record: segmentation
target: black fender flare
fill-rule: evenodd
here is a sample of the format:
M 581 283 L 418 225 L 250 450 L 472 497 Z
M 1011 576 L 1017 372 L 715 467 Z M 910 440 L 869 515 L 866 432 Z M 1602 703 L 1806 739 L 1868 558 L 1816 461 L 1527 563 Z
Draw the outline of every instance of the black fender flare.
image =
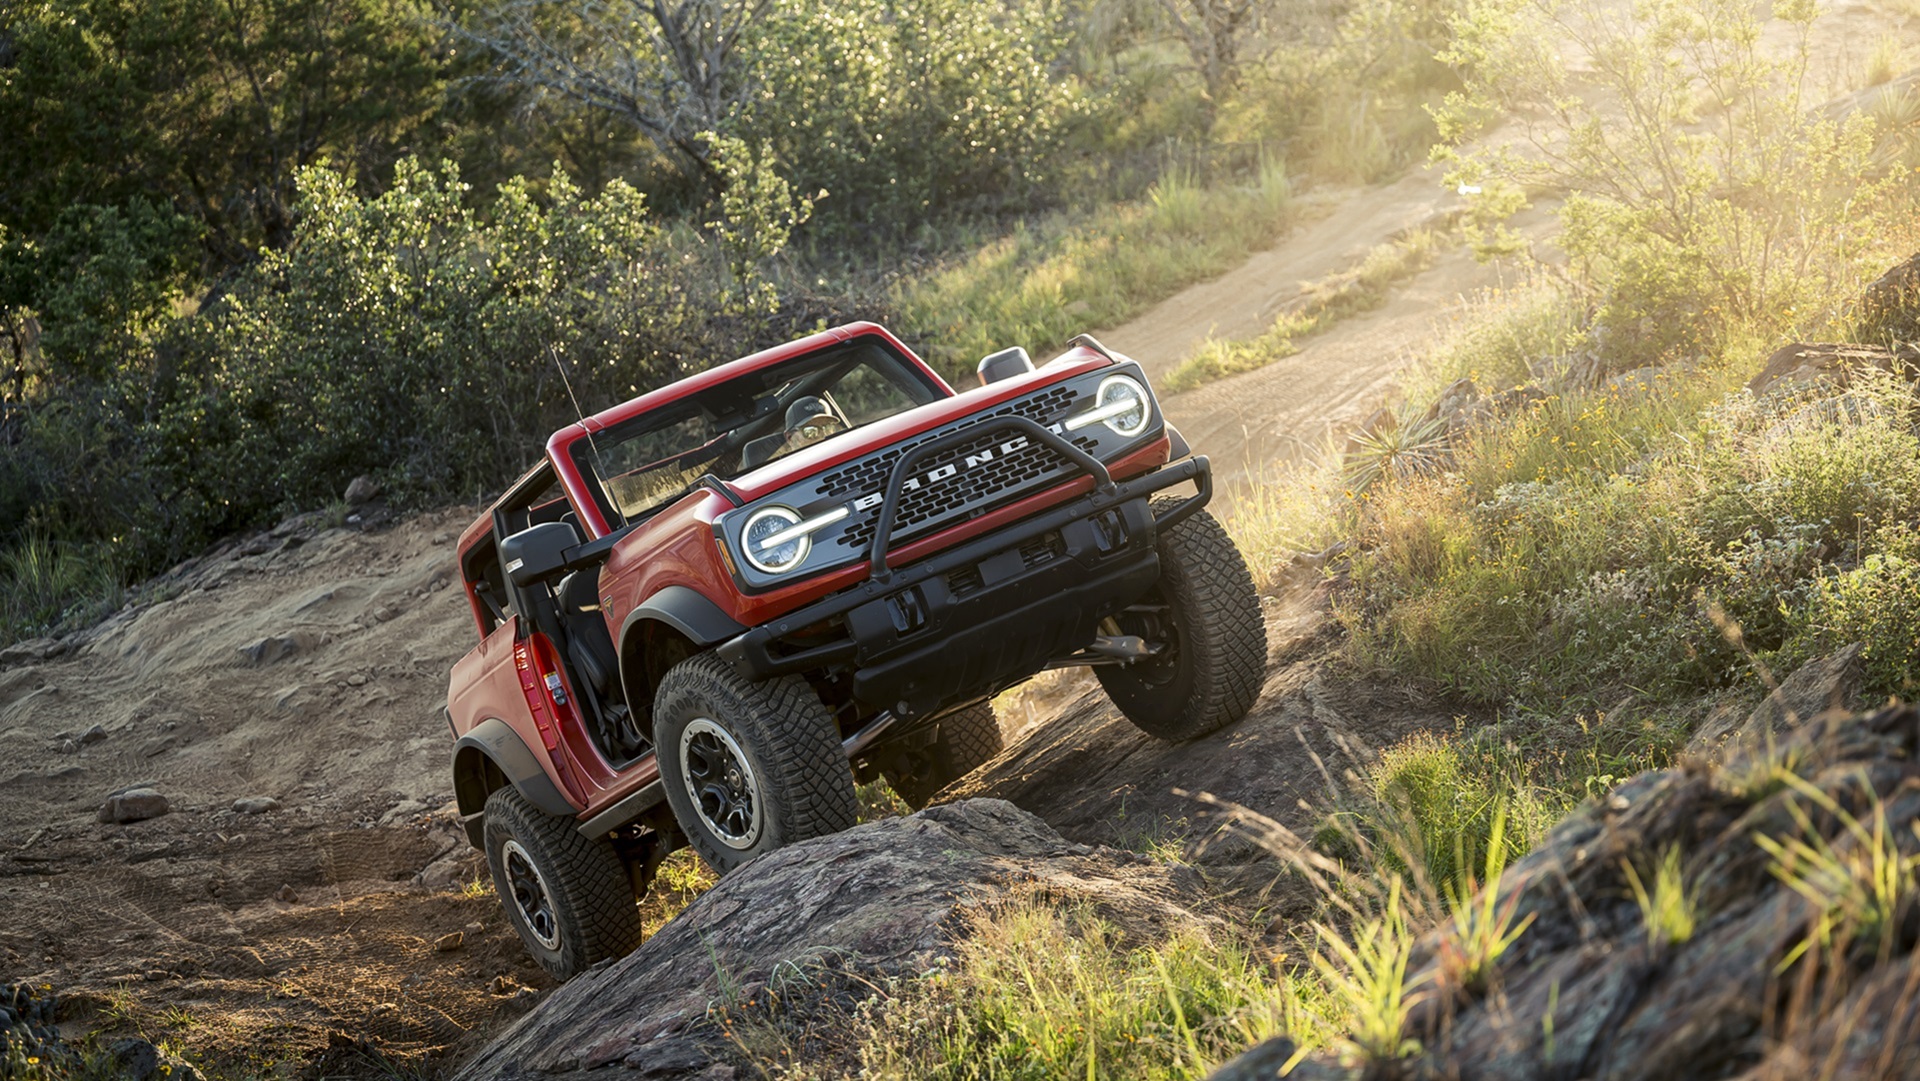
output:
M 1163 425 L 1170 442 L 1169 461 L 1175 461 L 1187 457 L 1192 453 L 1192 449 L 1184 437 L 1171 423 Z
M 517 733 L 501 719 L 491 718 L 482 722 L 456 741 L 453 758 L 456 797 L 462 820 L 470 841 L 477 848 L 483 845 L 483 808 L 488 792 L 472 783 L 473 771 L 467 766 L 471 756 L 477 755 L 492 763 L 519 792 L 543 812 L 562 817 L 574 817 L 578 812 L 542 768 L 538 760 Z
M 702 648 L 709 647 L 745 632 L 748 628 L 736 621 L 704 595 L 685 585 L 670 585 L 658 591 L 627 615 L 621 629 L 621 643 L 626 642 L 630 633 L 641 622 L 651 620 L 666 624 Z
M 622 624 L 618 641 L 620 677 L 630 703 L 642 700 L 636 697 L 638 690 L 630 681 L 632 674 L 643 670 L 636 667 L 640 658 L 628 656 L 629 645 L 635 638 L 643 624 L 653 622 L 668 627 L 693 644 L 696 649 L 705 649 L 736 637 L 750 629 L 736 621 L 706 596 L 685 585 L 670 585 L 658 591 L 627 615 Z

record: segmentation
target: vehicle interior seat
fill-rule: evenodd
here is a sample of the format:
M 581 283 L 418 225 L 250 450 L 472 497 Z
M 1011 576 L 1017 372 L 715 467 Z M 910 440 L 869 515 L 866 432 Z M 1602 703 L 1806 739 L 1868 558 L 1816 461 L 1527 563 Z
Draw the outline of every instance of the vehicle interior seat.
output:
M 597 593 L 599 568 L 588 568 L 565 575 L 556 588 L 556 598 L 565 624 L 568 654 L 576 673 L 591 685 L 597 697 L 606 703 L 621 698 L 617 656 L 601 615 Z

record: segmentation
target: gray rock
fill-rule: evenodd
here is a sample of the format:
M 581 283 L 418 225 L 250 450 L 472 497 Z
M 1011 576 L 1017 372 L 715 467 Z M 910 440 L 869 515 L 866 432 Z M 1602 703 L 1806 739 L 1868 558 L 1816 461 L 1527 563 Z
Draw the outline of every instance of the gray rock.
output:
M 1208 1077 L 1208 1081 L 1276 1081 L 1283 1076 L 1292 1081 L 1342 1081 L 1359 1076 L 1359 1071 L 1328 1062 L 1309 1059 L 1298 1063 L 1291 1072 L 1282 1074 L 1282 1070 L 1295 1054 L 1298 1048 L 1294 1041 L 1282 1036 L 1268 1039 L 1222 1065 Z
M 1862 319 L 1895 333 L 1909 335 L 1920 333 L 1920 253 L 1886 271 L 1863 291 L 1860 308 Z
M 149 1041 L 138 1038 L 120 1039 L 109 1045 L 108 1052 L 115 1066 L 115 1076 L 126 1081 L 199 1081 L 200 1076 L 194 1067 L 182 1060 L 165 1054 Z
M 344 500 L 350 506 L 358 507 L 373 501 L 381 495 L 381 487 L 371 476 L 363 474 L 354 478 L 350 483 L 344 494 Z
M 155 818 L 169 813 L 170 807 L 166 797 L 152 788 L 135 788 L 110 795 L 98 814 L 98 821 L 106 823 L 126 823 Z
M 458 890 L 467 883 L 484 876 L 486 872 L 477 852 L 463 844 L 451 853 L 431 862 L 415 876 L 414 883 L 430 890 Z
M 1852 385 L 1858 373 L 1869 369 L 1897 374 L 1910 381 L 1920 374 L 1920 347 L 1905 345 L 1893 350 L 1878 346 L 1847 343 L 1790 343 L 1769 356 L 1760 374 L 1750 381 L 1749 390 L 1757 397 L 1826 385 L 1844 389 Z
M 18 666 L 46 661 L 64 652 L 63 643 L 53 638 L 36 638 L 17 642 L 0 650 L 0 668 Z
M 281 809 L 281 803 L 275 798 L 263 796 L 253 796 L 236 799 L 231 806 L 231 810 L 237 813 L 249 815 L 260 815 Z
M 158 1048 L 147 1040 L 136 1038 L 116 1040 L 109 1049 L 119 1075 L 133 1081 L 145 1081 L 153 1076 L 158 1070 L 161 1058 Z
M 1738 748 L 1758 747 L 1810 720 L 1835 712 L 1844 712 L 1859 693 L 1863 677 L 1862 645 L 1856 642 L 1832 654 L 1809 662 L 1794 672 L 1754 710 L 1736 725 L 1732 711 L 1715 710 L 1688 743 L 1690 752 L 1728 754 Z
M 490 1081 L 534 1076 L 606 1078 L 594 1070 L 619 1064 L 653 1076 L 692 1079 L 727 1059 L 724 1037 L 706 1022 L 710 1004 L 724 1001 L 724 986 L 746 987 L 792 965 L 804 972 L 829 961 L 872 985 L 888 974 L 922 970 L 966 928 L 965 910 L 1005 895 L 1009 880 L 1063 903 L 1085 900 L 1126 934 L 1163 934 L 1174 926 L 1218 926 L 1180 905 L 1200 891 L 1197 873 L 1124 853 L 1069 843 L 1036 817 L 1001 800 L 977 799 L 934 807 L 911 816 L 881 820 L 770 852 L 731 873 L 626 958 L 576 976 L 462 1067 L 457 1081 Z
M 102 725 L 96 723 L 78 737 L 78 742 L 82 745 L 91 745 L 108 739 L 108 733 Z
M 1817 807 L 1864 806 L 1860 785 L 1870 783 L 1890 824 L 1920 818 L 1920 711 L 1893 706 L 1865 717 L 1831 714 L 1804 722 L 1782 736 L 1779 747 L 1807 788 L 1745 784 L 1697 764 L 1632 777 L 1605 800 L 1584 803 L 1500 877 L 1496 897 L 1474 900 L 1521 933 L 1475 980 L 1461 978 L 1458 932 L 1445 920 L 1418 940 L 1408 962 L 1408 985 L 1421 988 L 1397 1037 L 1414 1043 L 1412 1056 L 1366 1076 L 1520 1081 L 1580 1077 L 1596 1081 L 1678 1081 L 1691 1078 L 1920 1077 L 1920 1047 L 1909 1038 L 1920 1016 L 1913 994 L 1920 956 L 1859 941 L 1842 957 L 1795 964 L 1844 964 L 1847 993 L 1815 994 L 1794 1005 L 1794 1037 L 1782 1040 L 1775 1007 L 1782 983 L 1779 960 L 1807 941 L 1812 914 L 1806 900 L 1755 844 L 1756 837 L 1819 832 L 1819 844 L 1850 848 L 1847 823 Z M 1669 850 L 1679 855 L 1695 921 L 1679 937 L 1653 936 L 1627 885 L 1626 864 L 1643 880 Z M 1888 832 L 1902 859 L 1914 858 L 1920 838 L 1904 828 Z M 1338 1064 L 1324 1051 L 1308 1061 L 1332 1070 Z
M 300 652 L 312 650 L 323 643 L 323 636 L 313 631 L 300 630 L 281 635 L 269 635 L 239 649 L 242 662 L 255 665 L 271 663 Z
M 1476 408 L 1485 396 L 1470 378 L 1461 378 L 1448 385 L 1422 415 L 1420 423 L 1444 421 L 1449 431 L 1457 430 L 1470 424 L 1476 415 Z

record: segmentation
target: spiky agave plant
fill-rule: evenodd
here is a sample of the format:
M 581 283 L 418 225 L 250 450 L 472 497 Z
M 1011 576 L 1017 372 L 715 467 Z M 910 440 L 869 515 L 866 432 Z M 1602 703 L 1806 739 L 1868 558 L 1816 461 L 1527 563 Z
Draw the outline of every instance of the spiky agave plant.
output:
M 1379 432 L 1362 432 L 1355 437 L 1355 446 L 1347 453 L 1341 476 L 1347 489 L 1356 496 L 1364 493 L 1385 478 L 1399 479 L 1437 471 L 1448 461 L 1450 446 L 1447 418 L 1442 417 L 1397 424 Z
M 1874 164 L 1885 170 L 1920 168 L 1920 83 L 1890 88 L 1875 96 L 1867 111 L 1875 126 Z

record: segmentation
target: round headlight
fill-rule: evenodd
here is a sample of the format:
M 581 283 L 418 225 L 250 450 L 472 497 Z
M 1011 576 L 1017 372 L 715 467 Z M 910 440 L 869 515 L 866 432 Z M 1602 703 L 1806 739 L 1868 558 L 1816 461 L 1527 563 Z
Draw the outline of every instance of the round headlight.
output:
M 810 536 L 803 534 L 769 545 L 768 541 L 802 521 L 798 513 L 784 506 L 770 506 L 757 511 L 747 519 L 742 532 L 742 545 L 746 559 L 755 568 L 768 574 L 779 574 L 793 569 L 803 562 L 810 549 Z
M 1130 403 L 1134 408 L 1119 411 L 1105 418 L 1104 423 L 1117 434 L 1128 437 L 1136 436 L 1145 430 L 1150 420 L 1147 391 L 1131 377 L 1117 375 L 1104 380 L 1099 386 L 1096 397 L 1096 408 L 1113 407 Z

